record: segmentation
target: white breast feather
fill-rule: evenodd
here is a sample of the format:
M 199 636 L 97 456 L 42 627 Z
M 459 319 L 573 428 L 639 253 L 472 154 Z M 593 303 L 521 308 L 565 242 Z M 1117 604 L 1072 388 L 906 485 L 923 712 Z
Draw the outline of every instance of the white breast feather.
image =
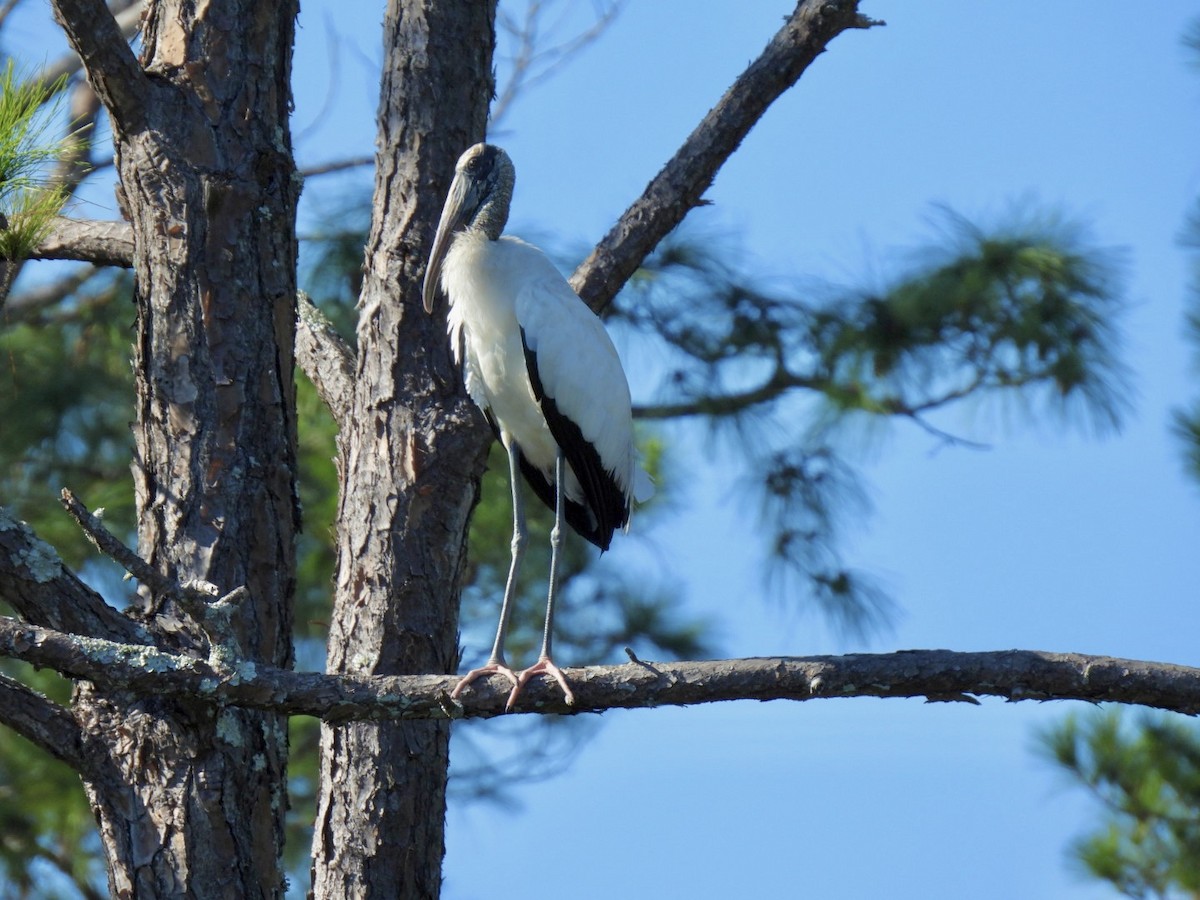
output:
M 489 410 L 517 442 L 528 460 L 548 474 L 552 473 L 557 447 L 536 403 L 525 369 L 519 328 L 524 328 L 526 341 L 537 358 L 538 371 L 546 394 L 554 399 L 559 411 L 577 425 L 626 493 L 630 490 L 634 464 L 629 388 L 617 353 L 601 321 L 578 297 L 546 256 L 538 249 L 509 235 L 492 242 L 482 235 L 465 232 L 455 237 L 443 267 L 442 286 L 451 302 L 448 325 L 456 359 L 463 365 L 468 393 L 484 410 Z M 569 494 L 578 495 L 577 484 L 567 484 Z

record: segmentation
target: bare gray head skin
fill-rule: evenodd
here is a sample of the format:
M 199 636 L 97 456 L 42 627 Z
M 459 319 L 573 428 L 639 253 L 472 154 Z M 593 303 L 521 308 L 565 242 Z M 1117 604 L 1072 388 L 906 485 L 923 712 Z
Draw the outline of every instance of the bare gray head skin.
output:
M 492 240 L 499 238 L 507 221 L 515 179 L 515 170 L 507 152 L 493 145 L 481 143 L 471 147 L 462 154 L 456 165 L 455 174 L 440 217 L 423 285 L 423 302 L 427 314 L 432 311 L 442 267 L 453 236 L 460 231 L 479 230 Z

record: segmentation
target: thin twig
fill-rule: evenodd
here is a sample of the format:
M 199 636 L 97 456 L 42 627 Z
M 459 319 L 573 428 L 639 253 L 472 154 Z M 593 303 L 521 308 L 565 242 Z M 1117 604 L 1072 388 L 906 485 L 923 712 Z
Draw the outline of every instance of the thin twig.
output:
M 374 165 L 375 161 L 374 155 L 363 155 L 365 156 L 352 157 L 311 166 L 300 170 L 300 175 L 305 178 L 311 178 L 355 168 L 365 167 Z
M 616 19 L 625 0 L 614 0 L 597 14 L 595 21 L 587 28 L 565 41 L 539 48 L 539 44 L 546 31 L 543 18 L 548 6 L 540 0 L 533 0 L 526 6 L 524 20 L 519 24 L 502 10 L 498 11 L 498 24 L 517 44 L 508 78 L 492 105 L 489 118 L 489 130 L 494 134 L 520 93 L 549 78 L 569 62 L 570 58 L 600 37 Z
M 175 594 L 179 588 L 173 580 L 163 575 L 112 534 L 104 525 L 99 515 L 94 514 L 68 489 L 63 488 L 60 494 L 60 502 L 88 539 L 102 554 L 112 559 L 157 596 Z

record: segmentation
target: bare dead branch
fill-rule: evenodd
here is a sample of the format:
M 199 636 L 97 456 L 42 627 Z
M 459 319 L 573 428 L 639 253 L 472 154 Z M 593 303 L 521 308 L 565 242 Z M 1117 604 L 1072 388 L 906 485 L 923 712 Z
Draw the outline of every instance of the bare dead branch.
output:
M 127 222 L 86 220 L 58 217 L 54 221 L 50 232 L 31 255 L 31 259 L 63 259 L 89 262 L 101 266 L 131 267 L 133 258 L 133 236 L 131 227 Z
M 359 168 L 374 165 L 375 161 L 374 155 L 369 155 L 342 159 L 312 166 L 300 170 L 300 175 L 305 178 L 315 177 L 347 170 L 354 168 Z
M 297 363 L 316 388 L 319 395 L 331 412 L 340 429 L 343 425 L 352 408 L 356 355 L 354 349 L 337 333 L 332 324 L 311 301 L 305 293 L 300 292 L 297 305 L 297 324 L 295 351 Z
M 117 127 L 130 132 L 143 126 L 150 84 L 113 14 L 101 0 L 52 0 L 54 15 L 81 61 L 90 81 Z
M 113 14 L 119 30 L 126 40 L 131 39 L 139 29 L 144 6 L 143 0 L 116 0 L 108 5 Z M 77 53 L 68 52 L 43 68 L 38 74 L 38 80 L 43 89 L 47 89 L 56 84 L 61 78 L 73 76 L 82 69 L 82 62 Z
M 597 9 L 595 21 L 582 31 L 561 42 L 544 45 L 547 4 L 541 0 L 534 0 L 526 6 L 524 17 L 520 22 L 500 8 L 497 12 L 497 23 L 500 29 L 506 32 L 516 48 L 511 57 L 512 68 L 504 85 L 499 91 L 489 114 L 489 129 L 495 131 L 520 93 L 547 79 L 563 67 L 574 55 L 599 38 L 615 20 L 625 0 L 613 0 L 607 6 Z
M 53 548 L 36 537 L 28 525 L 17 520 L 8 509 L 0 506 L 0 599 L 7 603 L 27 621 L 58 630 L 112 640 L 134 643 L 149 640 L 142 628 L 106 603 L 100 595 L 87 586 L 65 566 Z
M 81 749 L 81 730 L 69 712 L 40 693 L 5 675 L 0 674 L 0 723 L 9 727 L 43 750 L 66 763 L 79 772 L 84 764 Z
M 576 696 L 576 705 L 567 707 L 558 689 L 541 683 L 530 684 L 523 710 L 559 714 L 744 700 L 804 700 L 857 697 L 921 697 L 934 702 L 969 702 L 988 696 L 1012 700 L 1078 700 L 1142 705 L 1192 715 L 1200 713 L 1200 668 L 1088 655 L 1016 650 L 966 653 L 943 650 L 917 650 L 883 654 L 757 658 L 697 662 L 637 663 L 566 670 Z M 463 706 L 447 699 L 458 678 L 444 675 L 374 677 L 294 672 L 245 661 L 225 665 L 161 651 L 154 647 L 88 639 L 0 617 L 0 655 L 21 659 L 106 688 L 190 697 L 210 702 L 321 718 L 327 721 L 492 717 L 503 714 L 509 685 L 482 681 L 473 687 Z
M 208 638 L 212 652 L 230 656 L 237 652 L 226 644 L 229 631 L 229 613 L 246 598 L 247 590 L 242 585 L 222 597 L 217 586 L 204 582 L 190 582 L 182 584 L 162 574 L 108 531 L 99 516 L 93 514 L 68 489 L 62 489 L 60 499 L 64 507 L 89 540 L 101 553 L 115 561 L 146 588 L 152 596 L 149 611 L 156 614 L 167 601 L 173 601 L 199 624 Z
M 92 544 L 104 555 L 114 560 L 155 595 L 174 594 L 178 589 L 174 581 L 163 575 L 107 530 L 99 516 L 94 514 L 68 489 L 62 489 L 60 496 L 60 501 L 69 514 Z
M 103 271 L 99 267 L 87 266 L 76 270 L 56 280 L 36 286 L 13 296 L 5 303 L 4 310 L 5 322 L 33 321 L 46 311 L 73 295 Z
M 595 311 L 602 311 L 661 239 L 677 226 L 691 209 L 705 202 L 701 199 L 721 167 L 774 100 L 790 88 L 832 39 L 845 30 L 867 28 L 882 24 L 857 13 L 857 0 L 802 0 L 763 52 L 737 79 L 628 210 L 572 275 L 571 286 Z

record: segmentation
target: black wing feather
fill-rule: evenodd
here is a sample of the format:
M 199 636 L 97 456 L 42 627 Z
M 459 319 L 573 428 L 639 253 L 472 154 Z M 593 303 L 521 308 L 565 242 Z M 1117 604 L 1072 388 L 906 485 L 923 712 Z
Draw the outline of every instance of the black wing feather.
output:
M 578 425 L 560 412 L 553 398 L 546 395 L 537 366 L 536 354 L 527 344 L 525 332 L 521 329 L 522 345 L 530 382 L 550 431 L 575 475 L 585 496 L 583 505 L 566 497 L 565 519 L 575 531 L 602 550 L 607 550 L 616 529 L 625 526 L 629 515 L 628 500 L 612 473 L 606 470 L 595 447 L 584 438 Z M 520 461 L 522 472 L 539 498 L 553 511 L 555 504 L 554 485 L 522 456 Z
M 607 544 L 601 544 L 594 520 L 587 507 L 569 498 L 564 498 L 567 504 L 564 513 L 567 523 L 579 534 L 603 549 L 607 549 Z M 519 453 L 518 458 L 519 466 L 525 480 L 545 506 L 553 511 L 555 507 L 555 491 L 554 486 L 539 469 L 532 465 L 523 454 Z M 490 410 L 485 410 L 484 414 L 497 439 L 503 441 L 500 429 Z

